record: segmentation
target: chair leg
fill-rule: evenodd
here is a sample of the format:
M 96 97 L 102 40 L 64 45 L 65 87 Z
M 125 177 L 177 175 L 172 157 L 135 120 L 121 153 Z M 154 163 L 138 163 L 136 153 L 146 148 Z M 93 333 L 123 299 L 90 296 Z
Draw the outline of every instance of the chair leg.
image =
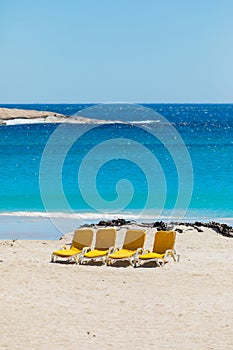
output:
M 109 260 L 107 257 L 106 261 L 106 265 L 109 266 L 110 266 L 112 262 L 110 258 Z
M 131 266 L 134 266 L 133 259 L 131 258 L 129 258 L 129 262 Z
M 158 268 L 159 267 L 163 267 L 165 264 L 164 260 L 161 261 L 161 266 L 160 263 L 158 260 L 156 260 Z

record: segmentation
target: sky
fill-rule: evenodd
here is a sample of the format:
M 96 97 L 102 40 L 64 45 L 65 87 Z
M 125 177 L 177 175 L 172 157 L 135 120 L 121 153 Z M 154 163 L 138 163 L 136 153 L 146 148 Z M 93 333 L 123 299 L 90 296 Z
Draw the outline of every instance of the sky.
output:
M 119 102 L 190 103 L 233 103 L 233 0 L 82 0 L 42 0 L 38 1 L 24 0 L 0 0 L 0 103 L 87 103 Z

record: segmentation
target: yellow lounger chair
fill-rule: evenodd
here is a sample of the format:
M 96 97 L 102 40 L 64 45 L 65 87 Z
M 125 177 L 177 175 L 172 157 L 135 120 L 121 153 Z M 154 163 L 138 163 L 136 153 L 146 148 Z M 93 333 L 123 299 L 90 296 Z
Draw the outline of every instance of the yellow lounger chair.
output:
M 135 267 L 140 265 L 144 262 L 149 262 L 153 261 L 155 262 L 157 266 L 163 266 L 166 261 L 167 263 L 168 257 L 172 257 L 175 261 L 179 261 L 179 255 L 177 255 L 175 250 L 174 247 L 175 243 L 176 233 L 175 231 L 158 231 L 155 235 L 154 241 L 153 248 L 152 252 L 151 252 L 147 250 L 141 255 L 139 255 L 137 259 L 135 259 L 134 265 Z
M 124 260 L 128 260 L 131 265 L 133 266 L 133 260 L 137 255 L 142 253 L 144 245 L 146 234 L 144 230 L 127 230 L 122 248 L 123 249 L 115 248 L 114 252 L 107 257 L 107 262 L 106 260 L 107 265 L 110 265 L 116 261 Z
M 78 259 L 79 264 L 82 264 L 89 261 L 101 261 L 105 263 L 107 255 L 111 253 L 114 249 L 116 237 L 116 229 L 114 228 L 104 228 L 102 229 L 98 229 L 96 233 L 96 241 L 95 246 L 93 250 L 89 249 L 85 252 L 81 254 L 80 253 L 79 260 Z
M 83 255 L 87 250 L 91 246 L 94 232 L 93 229 L 87 229 L 79 229 L 74 232 L 73 241 L 72 239 L 71 247 L 67 250 L 65 246 L 61 249 L 53 252 L 51 256 L 51 262 L 55 262 L 59 258 L 66 259 L 69 261 L 73 261 L 78 262 L 77 258 L 79 254 L 83 252 Z

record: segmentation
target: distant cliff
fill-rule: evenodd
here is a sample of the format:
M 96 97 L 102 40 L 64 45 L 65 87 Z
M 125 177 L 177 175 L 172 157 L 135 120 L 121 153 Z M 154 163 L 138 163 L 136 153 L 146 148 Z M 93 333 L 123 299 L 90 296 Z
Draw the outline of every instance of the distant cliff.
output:
M 79 116 L 71 117 L 66 116 L 62 114 L 46 111 L 29 110 L 19 109 L 4 108 L 0 108 L 0 125 L 13 125 L 17 124 L 48 123 L 61 123 L 65 122 L 74 123 L 95 123 L 100 124 L 105 123 L 109 123 L 109 121 L 102 120 L 96 119 L 91 119 Z
M 66 121 L 67 117 L 61 114 L 53 113 L 55 112 L 41 111 L 32 110 L 16 109 L 4 108 L 0 108 L 0 124 L 4 124 L 8 125 L 15 124 L 30 123 L 35 122 L 33 123 L 50 122 L 61 122 Z

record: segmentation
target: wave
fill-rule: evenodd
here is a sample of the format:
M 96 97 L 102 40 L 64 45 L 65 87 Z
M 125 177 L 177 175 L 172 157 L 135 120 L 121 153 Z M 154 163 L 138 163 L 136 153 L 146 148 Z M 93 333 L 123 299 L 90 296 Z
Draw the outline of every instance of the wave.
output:
M 150 214 L 148 214 L 140 216 L 140 213 L 127 213 L 129 212 L 123 213 L 96 213 L 90 212 L 76 213 L 54 212 L 28 212 L 18 211 L 16 212 L 4 212 L 0 213 L 0 218 L 3 217 L 16 217 L 35 218 L 62 219 L 66 219 L 91 220 L 106 220 L 117 219 L 120 217 L 128 220 L 132 220 L 140 218 L 140 217 L 144 219 L 153 219 L 156 217 L 156 213 Z
M 133 121 L 129 121 L 128 123 L 135 124 L 148 124 L 159 123 L 162 121 L 158 120 L 137 120 Z
M 102 220 L 110 220 L 114 219 L 123 218 L 127 220 L 136 221 L 149 221 L 153 222 L 158 220 L 162 220 L 166 221 L 169 220 L 186 221 L 215 221 L 227 222 L 233 224 L 233 218 L 224 216 L 225 214 L 217 211 L 201 210 L 190 210 L 184 217 L 179 215 L 179 210 L 172 214 L 172 211 L 167 210 L 164 214 L 159 212 L 155 210 L 141 213 L 136 211 L 132 212 L 108 213 L 85 212 L 77 213 L 53 212 L 41 212 L 37 211 L 33 212 L 22 211 L 10 212 L 0 212 L 0 218 L 10 218 L 31 219 L 59 219 L 74 220 L 85 222 L 83 221 L 91 222 L 89 221 L 96 222 Z

